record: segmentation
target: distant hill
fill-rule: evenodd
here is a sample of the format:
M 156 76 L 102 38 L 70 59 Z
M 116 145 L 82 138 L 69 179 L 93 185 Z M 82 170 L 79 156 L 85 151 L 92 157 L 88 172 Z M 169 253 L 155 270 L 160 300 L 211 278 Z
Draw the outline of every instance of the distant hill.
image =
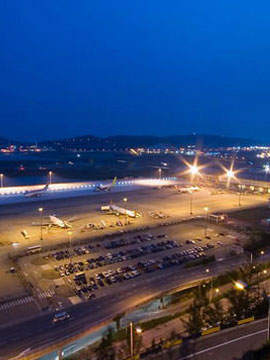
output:
M 242 138 L 229 137 L 217 135 L 208 135 L 192 134 L 190 135 L 177 135 L 161 137 L 157 136 L 140 136 L 126 135 L 112 136 L 104 138 L 88 135 L 81 136 L 56 140 L 50 140 L 39 142 L 40 145 L 47 146 L 60 150 L 71 150 L 106 149 L 120 149 L 142 147 L 150 147 L 152 148 L 156 146 L 160 147 L 163 146 L 169 147 L 194 146 L 198 149 L 207 148 L 213 148 L 235 146 L 243 146 L 258 145 L 258 143 L 254 140 Z M 15 144 L 26 144 L 25 142 L 13 141 L 7 139 L 3 137 L 0 137 L 0 145 Z
M 106 138 L 110 141 L 114 143 L 118 147 L 132 147 L 149 146 L 151 147 L 157 144 L 169 144 L 172 146 L 183 146 L 194 145 L 198 148 L 224 147 L 233 146 L 239 146 L 254 145 L 259 143 L 249 139 L 228 137 L 216 135 L 201 135 L 193 134 L 191 135 L 179 135 L 162 137 L 150 136 L 115 136 Z
M 3 137 L 0 136 L 0 146 L 7 146 L 12 144 L 13 145 L 18 145 L 16 146 L 24 145 L 27 143 L 24 141 L 11 140 L 7 138 Z
M 39 144 L 56 148 L 57 149 L 65 150 L 80 149 L 100 149 L 104 148 L 106 149 L 115 147 L 114 143 L 107 139 L 97 137 L 90 135 L 86 135 L 82 136 L 70 138 L 60 139 L 59 140 L 47 141 L 40 142 Z

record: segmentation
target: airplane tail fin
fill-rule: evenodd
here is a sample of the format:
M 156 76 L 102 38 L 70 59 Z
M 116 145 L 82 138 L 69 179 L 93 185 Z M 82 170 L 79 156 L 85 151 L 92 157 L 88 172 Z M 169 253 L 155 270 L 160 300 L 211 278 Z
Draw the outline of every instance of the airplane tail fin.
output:
M 112 182 L 112 186 L 114 186 L 116 184 L 117 178 L 116 176 L 115 176 Z

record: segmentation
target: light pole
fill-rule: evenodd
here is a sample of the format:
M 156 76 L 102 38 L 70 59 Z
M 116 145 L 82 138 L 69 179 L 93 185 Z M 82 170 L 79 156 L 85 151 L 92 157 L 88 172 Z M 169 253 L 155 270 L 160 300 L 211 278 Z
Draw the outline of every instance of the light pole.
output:
M 161 181 L 162 170 L 160 167 L 158 170 L 159 177 L 159 181 Z
M 131 360 L 135 359 L 134 358 L 134 337 L 133 322 L 130 322 L 130 352 Z M 137 334 L 141 334 L 142 333 L 142 329 L 138 327 L 135 330 L 135 331 Z
M 268 323 L 267 336 L 267 340 L 269 343 L 270 339 L 270 296 L 268 293 Z
M 72 231 L 68 231 L 70 246 L 70 265 L 72 261 Z
M 40 228 L 40 240 L 43 240 L 43 208 L 41 207 L 38 209 L 40 213 L 40 219 L 41 223 Z
M 234 170 L 233 172 L 232 168 L 228 170 L 226 170 L 226 175 L 228 179 L 228 183 L 227 184 L 228 188 L 230 188 L 230 183 L 231 179 L 235 177 Z
M 265 176 L 265 180 L 266 182 L 267 175 L 268 175 L 270 171 L 270 167 L 269 164 L 267 164 L 264 166 Z
M 199 174 L 199 169 L 197 165 L 195 164 L 191 165 L 189 165 L 189 171 L 191 178 L 191 183 L 193 184 L 194 177 Z M 193 213 L 193 191 L 191 190 L 189 191 L 190 197 L 190 215 L 194 214 Z
M 1 188 L 3 188 L 3 173 L 0 174 Z
M 52 182 L 52 171 L 49 171 L 49 183 L 51 186 Z
M 209 208 L 207 207 L 204 208 L 205 214 L 205 239 L 207 236 L 207 227 L 208 213 Z
M 133 360 L 133 324 L 134 323 L 130 322 L 130 352 L 131 360 Z
M 190 205 L 190 215 L 194 214 L 193 213 L 193 192 L 191 191 L 189 191 L 190 197 L 189 201 Z
M 213 279 L 211 275 L 210 285 L 209 300 L 210 305 L 212 301 L 212 295 L 213 283 Z M 205 270 L 208 275 L 210 273 L 210 271 L 208 268 Z
M 238 206 L 241 206 L 241 197 L 242 193 L 243 185 L 240 184 L 239 187 L 239 197 Z
M 125 205 L 125 222 L 127 225 L 127 206 L 126 205 L 128 200 L 125 196 L 125 198 L 123 198 L 123 201 Z

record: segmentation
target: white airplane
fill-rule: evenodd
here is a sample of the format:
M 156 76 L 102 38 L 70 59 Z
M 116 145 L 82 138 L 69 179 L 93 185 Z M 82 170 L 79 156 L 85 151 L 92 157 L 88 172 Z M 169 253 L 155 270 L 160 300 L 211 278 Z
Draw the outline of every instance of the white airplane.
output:
M 54 215 L 50 215 L 49 218 L 49 222 L 42 222 L 42 226 L 46 226 L 51 227 L 53 226 L 58 227 L 64 229 L 71 228 L 72 226 L 71 222 L 76 220 L 76 218 L 71 218 L 67 220 L 63 220 L 59 218 Z M 32 225 L 35 226 L 41 226 L 41 223 L 37 223 L 33 222 Z
M 115 176 L 111 184 L 106 185 L 102 185 L 102 184 L 96 187 L 95 190 L 96 191 L 100 191 L 105 192 L 110 191 L 115 185 L 117 180 L 117 176 L 116 178 Z
M 125 209 L 115 205 L 109 205 L 107 206 L 102 206 L 101 209 L 102 211 L 107 213 L 108 214 L 113 214 L 117 216 L 123 215 L 126 216 L 133 218 L 137 218 L 142 216 L 139 212 L 132 210 Z
M 49 187 L 49 183 L 47 183 L 44 187 L 44 188 L 37 190 L 27 191 L 24 193 L 24 197 L 27 198 L 35 197 L 39 197 L 46 193 Z
M 190 187 L 186 187 L 180 188 L 176 187 L 177 192 L 182 193 L 189 193 L 198 191 L 201 189 L 197 186 L 188 186 Z

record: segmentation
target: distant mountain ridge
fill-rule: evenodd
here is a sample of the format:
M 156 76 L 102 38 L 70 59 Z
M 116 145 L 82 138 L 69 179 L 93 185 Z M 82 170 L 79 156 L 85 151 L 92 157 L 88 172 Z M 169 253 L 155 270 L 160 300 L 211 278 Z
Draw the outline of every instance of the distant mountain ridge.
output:
M 175 135 L 162 137 L 154 136 L 117 136 L 107 137 L 108 140 L 117 144 L 125 147 L 130 146 L 138 147 L 139 146 L 153 146 L 157 144 L 167 144 L 178 147 L 181 146 L 195 145 L 197 148 L 208 147 L 216 147 L 239 146 L 246 146 L 258 144 L 255 140 L 240 138 L 228 137 L 217 135 L 207 135 L 193 134 L 191 135 Z
M 97 137 L 90 135 L 79 136 L 77 137 L 51 141 L 42 142 L 41 144 L 45 144 L 48 146 L 57 146 L 63 148 L 74 148 L 80 146 L 86 148 L 115 148 L 115 149 L 135 147 L 152 147 L 158 144 L 166 144 L 175 147 L 196 145 L 194 146 L 198 149 L 203 148 L 212 148 L 234 146 L 249 146 L 259 144 L 255 140 L 222 136 L 218 135 L 207 135 L 194 134 L 190 135 L 178 135 L 159 137 L 161 136 L 144 136 L 126 135 L 112 136 L 104 138 Z
M 191 134 L 189 135 L 155 136 L 141 135 L 143 136 L 133 135 L 124 135 L 104 137 L 104 138 L 91 135 L 86 135 L 69 138 L 65 138 L 57 140 L 48 140 L 39 142 L 40 145 L 52 147 L 56 149 L 66 150 L 71 149 L 99 149 L 103 148 L 108 149 L 118 149 L 144 147 L 151 147 L 163 145 L 168 145 L 173 147 L 190 146 L 195 145 L 196 149 L 226 147 L 235 146 L 250 146 L 260 144 L 256 140 L 241 138 L 216 135 Z M 17 145 L 25 145 L 27 142 L 12 141 L 4 137 L 0 137 L 0 145 L 16 144 Z

